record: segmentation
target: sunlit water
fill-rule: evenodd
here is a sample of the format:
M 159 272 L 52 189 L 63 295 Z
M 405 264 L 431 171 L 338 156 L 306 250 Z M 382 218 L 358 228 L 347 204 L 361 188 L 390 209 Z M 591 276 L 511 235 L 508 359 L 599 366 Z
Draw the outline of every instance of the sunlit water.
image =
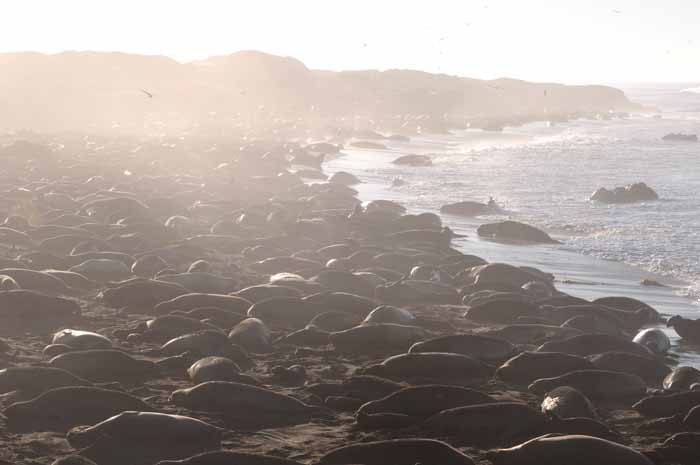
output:
M 700 280 L 700 143 L 662 141 L 662 137 L 670 132 L 700 134 L 700 89 L 693 83 L 684 85 L 625 88 L 629 98 L 659 110 L 615 120 L 580 120 L 550 125 L 539 123 L 495 133 L 464 131 L 448 135 L 415 137 L 408 143 L 387 142 L 390 151 L 345 150 L 346 155 L 326 163 L 326 171 L 348 170 L 356 174 L 364 181 L 358 188 L 362 199 L 396 199 L 414 211 L 436 210 L 447 203 L 465 200 L 487 201 L 492 195 L 505 211 L 503 215 L 471 219 L 444 217 L 447 223 L 471 234 L 479 223 L 508 217 L 542 227 L 564 243 L 560 246 L 517 251 L 523 263 L 537 263 L 547 270 L 548 260 L 575 279 L 612 278 L 623 271 L 599 263 L 619 262 L 633 266 L 625 271 L 629 283 L 613 288 L 618 293 L 646 292 L 645 297 L 669 312 L 699 318 Z M 590 194 L 600 187 L 617 187 L 640 181 L 647 183 L 660 195 L 661 201 L 622 205 L 605 205 L 589 201 Z M 638 279 L 646 274 L 676 285 L 673 292 L 686 296 L 683 302 L 652 290 L 639 291 Z M 393 165 L 391 161 L 400 153 L 430 154 L 435 165 L 421 168 Z M 502 249 L 480 242 L 477 248 L 468 240 L 461 246 L 466 252 L 482 251 L 487 259 L 509 259 L 515 248 Z M 571 252 L 605 260 L 583 259 L 574 266 Z M 397 188 L 390 187 L 391 179 L 401 177 L 407 184 Z M 580 287 L 578 295 L 590 293 L 585 287 Z M 696 356 L 692 363 L 700 363 Z

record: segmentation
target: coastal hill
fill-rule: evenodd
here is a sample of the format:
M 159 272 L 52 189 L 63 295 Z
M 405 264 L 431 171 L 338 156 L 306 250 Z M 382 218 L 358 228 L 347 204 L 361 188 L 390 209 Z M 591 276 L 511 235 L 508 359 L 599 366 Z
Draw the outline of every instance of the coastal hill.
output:
M 140 131 L 166 128 L 175 130 L 206 126 L 220 127 L 251 126 L 265 127 L 295 124 L 306 127 L 349 126 L 413 132 L 420 128 L 434 131 L 471 126 L 489 128 L 535 120 L 556 120 L 579 116 L 638 110 L 639 106 L 629 101 L 621 90 L 603 86 L 570 86 L 548 83 L 533 83 L 511 79 L 484 80 L 407 70 L 330 72 L 310 69 L 297 59 L 276 56 L 254 51 L 244 51 L 181 64 L 169 57 L 97 52 L 67 52 L 49 55 L 31 52 L 0 54 L 0 130 L 30 129 L 38 131 L 103 130 Z

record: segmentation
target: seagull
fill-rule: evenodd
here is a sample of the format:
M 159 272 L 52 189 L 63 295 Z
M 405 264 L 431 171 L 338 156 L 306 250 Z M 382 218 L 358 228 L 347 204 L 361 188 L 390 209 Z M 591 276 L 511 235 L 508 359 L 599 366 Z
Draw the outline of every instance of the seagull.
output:
M 153 94 L 143 89 L 140 89 L 140 91 L 144 93 L 147 97 L 152 98 L 153 98 Z

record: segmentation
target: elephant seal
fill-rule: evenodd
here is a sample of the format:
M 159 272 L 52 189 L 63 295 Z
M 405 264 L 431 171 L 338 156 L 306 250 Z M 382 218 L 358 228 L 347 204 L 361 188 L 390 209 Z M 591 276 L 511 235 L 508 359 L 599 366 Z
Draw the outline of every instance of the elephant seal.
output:
M 294 328 L 301 328 L 307 325 L 311 319 L 327 310 L 324 306 L 311 302 L 296 298 L 272 298 L 259 301 L 248 308 L 247 316 L 256 318 L 270 324 L 277 324 Z
M 649 358 L 625 352 L 607 352 L 587 357 L 592 363 L 596 369 L 625 372 L 637 375 L 651 385 L 659 385 L 664 378 L 672 372 L 669 367 L 662 361 L 656 358 Z
M 181 295 L 187 294 L 188 291 L 180 285 L 152 280 L 138 278 L 114 287 L 105 289 L 98 294 L 97 298 L 102 301 L 105 305 L 114 308 L 125 308 L 146 309 L 149 311 L 160 302 L 167 301 Z
M 198 259 L 190 264 L 187 271 L 189 273 L 194 273 L 198 272 L 209 273 L 212 269 L 212 265 L 209 261 L 202 259 Z
M 655 448 L 654 451 L 662 457 L 665 462 L 672 463 L 678 463 L 684 465 L 691 465 L 695 463 L 700 455 L 700 432 L 681 432 L 673 435 L 665 440 L 662 446 Z
M 131 410 L 140 411 L 154 411 L 150 406 L 137 398 L 122 392 L 86 386 L 72 386 L 52 389 L 45 392 L 31 400 L 12 404 L 3 410 L 3 414 L 12 428 L 23 431 L 55 431 L 62 432 L 76 426 L 94 424 L 125 411 Z
M 298 462 L 288 459 L 271 456 L 251 454 L 224 450 L 214 451 L 199 454 L 182 460 L 170 461 L 171 460 L 158 462 L 156 465 L 223 465 L 234 464 L 257 465 L 303 465 Z
M 253 303 L 270 298 L 302 298 L 303 294 L 300 290 L 291 287 L 267 284 L 263 284 L 261 285 L 250 286 L 236 292 L 235 295 Z
M 523 385 L 527 385 L 538 379 L 545 378 L 553 378 L 573 371 L 594 369 L 594 365 L 587 359 L 573 355 L 554 352 L 523 352 L 508 360 L 496 370 L 496 376 L 501 379 L 509 383 Z
M 242 368 L 247 369 L 253 365 L 246 351 L 242 348 L 231 343 L 225 333 L 218 331 L 204 330 L 193 333 L 184 335 L 170 340 L 163 344 L 158 351 L 161 355 L 170 356 L 174 356 L 186 353 L 202 357 L 215 356 L 221 356 L 229 358 Z
M 496 337 L 507 340 L 514 344 L 540 344 L 545 341 L 561 340 L 583 334 L 580 330 L 572 328 L 541 324 L 523 324 L 511 324 L 499 329 L 487 331 L 479 334 L 483 335 Z
M 538 431 L 546 424 L 546 419 L 542 414 L 523 403 L 513 402 L 500 402 L 459 407 L 442 411 L 428 418 L 423 424 L 426 429 L 434 433 L 451 436 L 458 436 L 469 445 L 500 444 L 517 439 L 534 431 Z
M 164 459 L 184 459 L 196 454 L 220 448 L 222 435 L 220 429 L 202 421 L 184 416 L 150 412 L 126 411 L 92 426 L 72 428 L 67 435 L 68 444 L 77 449 L 83 449 L 80 454 L 102 464 L 119 464 L 148 465 Z
M 439 337 L 416 343 L 409 349 L 409 353 L 430 352 L 436 352 L 455 353 L 465 355 L 487 362 L 502 361 L 513 355 L 517 350 L 515 346 L 509 342 L 503 339 L 475 334 L 458 334 Z
M 18 366 L 16 367 L 10 367 L 0 370 L 0 394 L 16 391 L 23 397 L 33 397 L 46 391 L 56 388 L 70 386 L 90 386 L 92 383 L 84 379 L 80 378 L 65 370 L 55 368 L 36 366 Z
M 147 254 L 136 259 L 131 266 L 131 272 L 135 275 L 144 278 L 152 278 L 159 272 L 169 267 L 168 263 L 164 259 L 157 255 L 151 254 Z
M 59 270 L 47 269 L 44 272 L 61 280 L 72 289 L 78 292 L 83 292 L 92 291 L 100 287 L 100 284 L 87 278 L 83 275 L 76 272 Z
M 381 364 L 369 366 L 364 370 L 364 374 L 379 376 L 398 381 L 419 381 L 429 384 L 439 383 L 460 385 L 464 384 L 468 385 L 492 375 L 491 367 L 473 358 L 464 355 L 445 353 L 409 353 L 392 356 L 386 359 Z
M 316 347 L 328 345 L 330 342 L 329 337 L 329 333 L 314 327 L 306 325 L 307 327 L 290 333 L 276 340 L 275 343 L 278 343 L 302 347 Z
M 167 340 L 184 335 L 204 330 L 219 330 L 214 326 L 188 316 L 174 314 L 170 314 L 157 317 L 146 322 L 144 334 L 149 339 L 154 339 L 159 340 L 163 339 Z
M 559 241 L 552 239 L 547 233 L 532 226 L 522 223 L 509 220 L 487 224 L 483 224 L 477 228 L 477 234 L 481 237 L 497 241 L 511 242 L 511 241 L 531 243 L 550 244 L 558 244 Z
M 533 273 L 529 270 L 504 263 L 489 263 L 473 267 L 469 272 L 469 277 L 472 282 L 481 286 L 487 286 L 481 288 L 486 288 L 490 285 L 501 283 L 508 283 L 510 287 L 516 290 L 520 289 L 523 285 L 532 281 L 543 281 L 551 287 L 553 287 L 550 282 L 545 282 L 541 276 Z
M 225 294 L 229 292 L 233 292 L 237 287 L 238 283 L 236 279 L 220 276 L 215 274 L 203 272 L 186 272 L 188 273 L 170 274 L 158 274 L 156 278 L 160 281 L 177 284 L 185 288 L 190 292 L 197 293 Z
M 646 347 L 626 339 L 620 337 L 603 334 L 584 334 L 559 341 L 554 341 L 548 342 L 540 346 L 537 350 L 539 352 L 559 352 L 581 356 L 587 356 L 605 352 L 627 352 L 638 355 L 649 357 L 653 356 L 652 352 Z
M 385 465 L 389 456 L 393 465 L 413 465 L 417 463 L 425 465 L 475 465 L 471 458 L 443 442 L 430 439 L 394 439 L 390 440 L 352 444 L 332 450 L 319 459 L 318 465 L 348 465 L 360 463 L 364 465 Z
M 450 286 L 431 281 L 409 280 L 404 280 L 376 287 L 375 294 L 378 299 L 391 305 L 412 305 L 424 303 L 427 304 L 436 304 L 457 305 L 459 302 L 459 296 L 456 290 Z
M 383 398 L 394 392 L 406 387 L 404 383 L 400 383 L 376 376 L 368 375 L 354 375 L 340 383 L 321 383 L 311 384 L 306 387 L 306 390 L 321 398 L 326 398 L 330 396 L 341 397 L 346 397 L 358 399 L 363 403 Z
M 647 387 L 643 380 L 637 376 L 632 374 L 601 370 L 578 370 L 556 377 L 539 379 L 533 382 L 528 388 L 531 392 L 542 396 L 547 392 L 561 386 L 570 386 L 592 399 L 616 399 L 642 396 L 646 393 Z
M 689 390 L 692 384 L 700 382 L 700 370 L 694 367 L 686 366 L 676 368 L 663 379 L 663 388 L 669 391 L 682 391 Z
M 17 289 L 18 290 L 0 291 L 0 320 L 5 324 L 27 326 L 34 326 L 46 323 L 53 324 L 57 322 L 69 320 L 75 317 L 81 313 L 81 309 L 77 302 L 60 297 L 55 297 L 29 290 Z
M 470 307 L 464 315 L 468 320 L 485 323 L 492 323 L 509 324 L 515 322 L 517 318 L 525 316 L 538 316 L 540 312 L 539 308 L 534 304 L 529 302 L 511 299 L 493 299 Z
M 52 344 L 59 344 L 66 345 L 77 350 L 104 349 L 112 349 L 112 343 L 110 339 L 100 334 L 92 332 L 72 329 L 64 329 L 55 333 L 52 338 Z
M 548 463 L 557 464 L 582 464 L 605 463 L 620 465 L 654 465 L 651 460 L 639 452 L 626 446 L 604 439 L 580 435 L 567 435 L 563 436 L 545 435 L 533 439 L 514 447 L 489 451 L 486 456 L 495 465 L 540 465 Z
M 346 330 L 361 324 L 362 318 L 353 314 L 339 311 L 330 311 L 319 314 L 312 319 L 307 326 L 307 328 L 314 328 L 322 331 L 333 332 Z
M 401 414 L 412 417 L 426 418 L 443 410 L 463 406 L 495 402 L 493 398 L 481 392 L 463 387 L 442 385 L 424 385 L 407 387 L 394 392 L 383 398 L 365 403 L 358 409 L 357 414 L 371 415 L 381 413 Z
M 363 321 L 363 324 L 382 323 L 391 323 L 396 324 L 409 325 L 415 322 L 416 318 L 412 313 L 405 309 L 383 305 L 372 310 Z
M 194 410 L 216 412 L 237 423 L 250 424 L 270 424 L 303 422 L 322 413 L 321 409 L 304 403 L 294 398 L 259 387 L 233 382 L 209 381 L 190 388 L 177 390 L 172 393 L 170 400 L 173 404 Z
M 375 300 L 359 295 L 343 292 L 322 292 L 306 296 L 303 300 L 322 305 L 329 309 L 352 314 L 365 319 L 371 311 L 377 307 Z
M 541 407 L 542 413 L 553 416 L 560 419 L 577 418 L 586 418 L 597 419 L 598 416 L 594 407 L 590 400 L 583 394 L 579 391 L 569 386 L 560 386 L 546 393 L 542 402 Z
M 357 326 L 343 331 L 332 332 L 328 338 L 337 351 L 352 353 L 386 354 L 406 351 L 414 343 L 424 339 L 426 335 L 425 330 L 419 327 L 386 323 Z
M 692 343 L 700 344 L 700 320 L 687 319 L 677 315 L 676 315 L 667 320 L 667 326 L 673 328 L 681 338 Z
M 223 357 L 217 357 L 214 356 L 202 358 L 191 365 L 187 371 L 190 378 L 195 384 L 199 384 L 210 381 L 228 381 L 258 386 L 260 383 L 250 376 L 246 375 L 240 373 L 241 369 L 237 364 L 230 359 Z
M 605 297 L 594 300 L 593 303 L 607 307 L 623 311 L 632 314 L 636 314 L 640 317 L 639 322 L 640 326 L 648 324 L 662 323 L 663 319 L 658 312 L 658 311 L 651 306 L 639 300 L 633 298 L 621 296 L 613 296 L 609 297 Z
M 271 335 L 270 331 L 264 323 L 258 318 L 247 318 L 236 325 L 228 334 L 228 338 L 232 343 L 242 347 L 250 352 L 257 353 L 269 352 L 271 349 L 270 339 Z
M 671 346 L 670 338 L 661 330 L 657 328 L 648 328 L 641 331 L 634 337 L 633 342 L 646 347 L 653 353 L 659 355 L 663 355 L 667 353 Z
M 653 418 L 670 417 L 680 414 L 684 414 L 696 405 L 700 405 L 700 391 L 690 391 L 663 395 L 658 395 L 645 397 L 631 407 L 643 416 Z
M 685 416 L 682 423 L 684 428 L 694 431 L 698 431 L 700 428 L 700 406 L 696 406 L 689 410 L 689 411 Z
M 117 350 L 97 349 L 91 350 L 68 352 L 52 358 L 48 363 L 51 367 L 62 369 L 88 380 L 95 382 L 104 382 L 140 379 L 147 379 L 158 375 L 158 368 L 156 364 L 147 360 L 136 359 L 125 353 Z
M 60 279 L 45 272 L 25 269 L 21 268 L 5 268 L 0 270 L 0 275 L 4 275 L 13 278 L 18 285 L 20 289 L 45 293 L 50 294 L 62 294 L 69 295 L 71 292 L 70 288 Z
M 17 289 L 20 289 L 20 286 L 15 279 L 10 276 L 6 275 L 0 275 L 0 291 L 5 291 Z
M 358 412 L 355 417 L 356 423 L 359 428 L 366 429 L 399 429 L 414 426 L 420 419 L 403 414 L 391 413 L 387 413 L 367 414 L 363 412 Z M 329 397 L 326 400 L 326 405 L 328 405 L 328 400 L 333 399 Z M 357 410 L 355 408 L 348 410 Z
M 215 307 L 200 307 L 187 311 L 174 311 L 172 315 L 178 314 L 190 318 L 198 320 L 208 325 L 214 325 L 221 329 L 230 328 L 234 326 L 247 317 L 245 315 L 236 313 L 223 309 Z
M 130 269 L 123 261 L 112 259 L 91 259 L 69 268 L 69 271 L 78 273 L 94 281 L 102 282 L 113 281 L 120 281 L 129 278 L 132 274 Z
M 95 462 L 87 458 L 77 455 L 72 455 L 63 457 L 54 461 L 51 465 L 97 465 Z
M 560 325 L 561 327 L 574 328 L 586 333 L 599 333 L 620 336 L 622 332 L 619 326 L 611 322 L 596 315 L 578 315 L 570 318 Z

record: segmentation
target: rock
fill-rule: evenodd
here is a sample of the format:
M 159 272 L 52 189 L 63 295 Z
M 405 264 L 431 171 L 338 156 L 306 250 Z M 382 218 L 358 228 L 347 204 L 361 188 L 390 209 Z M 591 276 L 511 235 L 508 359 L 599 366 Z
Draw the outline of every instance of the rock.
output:
M 384 144 L 368 141 L 359 141 L 350 143 L 350 146 L 355 148 L 373 150 L 386 150 L 388 149 Z
M 493 209 L 486 204 L 473 201 L 464 201 L 455 203 L 443 205 L 440 209 L 440 213 L 462 216 L 478 216 L 489 212 Z
M 644 183 L 636 183 L 623 187 L 617 187 L 612 190 L 604 188 L 600 188 L 591 196 L 591 200 L 612 204 L 640 202 L 658 200 L 659 198 L 657 193 Z
M 399 157 L 395 159 L 391 162 L 392 164 L 410 166 L 432 166 L 432 160 L 429 156 L 423 155 L 405 155 Z
M 698 136 L 694 134 L 670 133 L 662 137 L 662 140 L 669 141 L 675 141 L 694 142 L 698 142 Z
M 340 171 L 333 174 L 328 180 L 329 183 L 340 184 L 348 186 L 357 184 L 362 183 L 356 176 L 344 171 Z

